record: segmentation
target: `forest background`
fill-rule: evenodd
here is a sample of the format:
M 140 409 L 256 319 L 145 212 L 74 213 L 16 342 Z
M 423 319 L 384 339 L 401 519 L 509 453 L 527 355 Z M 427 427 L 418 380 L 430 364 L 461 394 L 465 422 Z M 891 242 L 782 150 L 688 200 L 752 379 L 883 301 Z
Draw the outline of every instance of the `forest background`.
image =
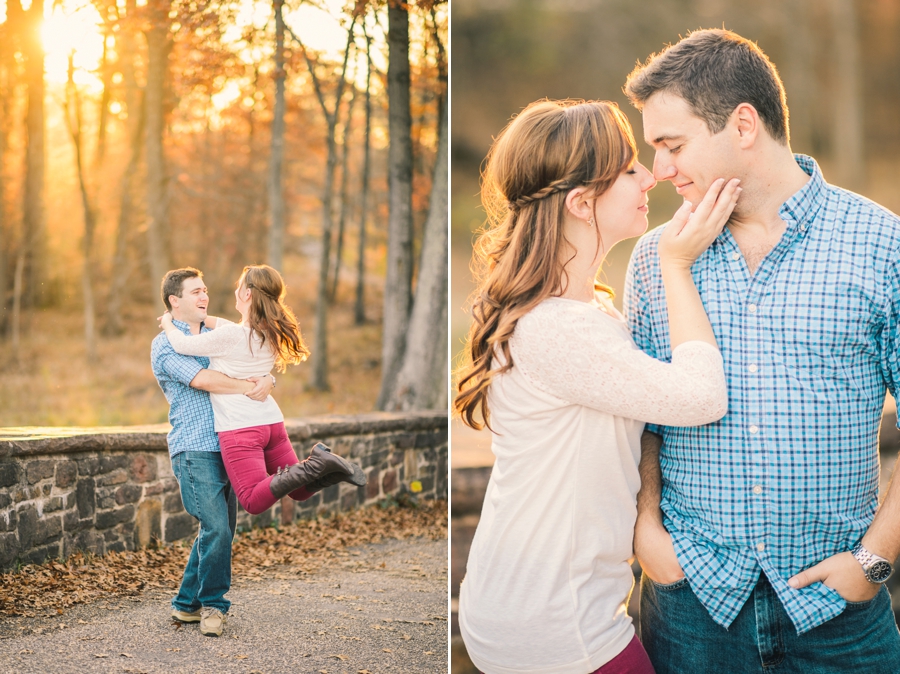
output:
M 277 399 L 287 417 L 387 409 L 444 408 L 447 400 L 447 2 L 440 0 L 353 0 L 0 0 L 0 425 L 127 425 L 165 422 L 168 406 L 150 371 L 149 351 L 163 307 L 159 295 L 160 279 L 167 269 L 189 265 L 203 269 L 210 294 L 210 313 L 235 319 L 233 287 L 245 264 L 268 263 L 283 272 L 288 296 L 312 352 L 310 361 L 278 377 Z
M 625 79 L 635 64 L 698 28 L 726 27 L 758 43 L 778 68 L 787 90 L 792 150 L 816 157 L 828 182 L 859 192 L 895 212 L 900 212 L 900 124 L 900 40 L 900 0 L 599 0 L 453 0 L 451 16 L 454 47 L 451 121 L 451 349 L 458 363 L 470 320 L 465 308 L 474 283 L 468 268 L 474 234 L 485 221 L 478 194 L 480 166 L 494 138 L 512 116 L 532 101 L 545 97 L 615 100 L 633 124 L 643 164 L 652 165 L 652 149 L 643 142 L 640 115 L 621 92 Z M 601 270 L 601 277 L 619 292 L 615 302 L 620 308 L 626 267 L 636 239 L 617 244 Z M 650 191 L 650 228 L 665 223 L 682 201 L 667 181 Z M 894 414 L 894 402 L 888 399 L 887 414 Z

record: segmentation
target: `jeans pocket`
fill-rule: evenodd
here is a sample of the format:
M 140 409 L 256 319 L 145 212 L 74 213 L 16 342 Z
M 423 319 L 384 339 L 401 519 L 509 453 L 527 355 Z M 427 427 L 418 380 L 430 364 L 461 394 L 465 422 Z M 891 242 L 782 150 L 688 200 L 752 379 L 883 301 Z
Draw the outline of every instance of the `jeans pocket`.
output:
M 846 604 L 846 611 L 863 611 L 872 607 L 877 601 L 885 590 L 883 585 L 878 591 L 874 597 L 869 600 L 858 602 L 854 602 L 845 600 Z
M 663 591 L 674 591 L 690 584 L 686 576 L 672 583 L 664 584 L 658 583 L 648 576 L 647 577 L 648 581 L 652 584 L 655 589 Z

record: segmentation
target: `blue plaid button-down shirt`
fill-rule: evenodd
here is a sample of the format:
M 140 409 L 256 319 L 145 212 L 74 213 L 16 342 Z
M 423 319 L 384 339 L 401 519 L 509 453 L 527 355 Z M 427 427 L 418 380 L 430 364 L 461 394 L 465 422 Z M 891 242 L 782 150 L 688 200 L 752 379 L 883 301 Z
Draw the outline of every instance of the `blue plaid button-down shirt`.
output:
M 180 355 L 173 349 L 164 331 L 153 340 L 151 351 L 151 363 L 154 374 L 170 406 L 169 419 L 172 429 L 167 436 L 170 458 L 184 451 L 220 452 L 219 441 L 214 429 L 214 415 L 208 393 L 191 387 L 190 383 L 201 370 L 209 367 L 209 358 Z M 189 324 L 179 321 L 172 322 L 184 334 L 191 334 Z M 207 328 L 203 325 L 200 332 L 207 332 Z
M 720 422 L 693 428 L 647 427 L 662 434 L 662 511 L 681 564 L 695 593 L 717 623 L 728 627 L 747 600 L 762 569 L 800 634 L 842 613 L 846 601 L 821 583 L 797 591 L 786 584 L 790 576 L 832 555 L 850 550 L 870 526 L 877 506 L 879 463 L 877 439 L 886 388 L 897 398 L 900 377 L 900 218 L 859 195 L 828 185 L 813 159 L 797 154 L 796 160 L 811 179 L 781 207 L 780 216 L 788 224 L 783 237 L 751 276 L 732 234 L 726 229 L 691 268 L 723 355 L 729 394 L 729 412 Z M 634 251 L 625 285 L 626 314 L 637 346 L 659 359 L 671 360 L 665 296 L 656 253 L 660 227 L 644 236 Z

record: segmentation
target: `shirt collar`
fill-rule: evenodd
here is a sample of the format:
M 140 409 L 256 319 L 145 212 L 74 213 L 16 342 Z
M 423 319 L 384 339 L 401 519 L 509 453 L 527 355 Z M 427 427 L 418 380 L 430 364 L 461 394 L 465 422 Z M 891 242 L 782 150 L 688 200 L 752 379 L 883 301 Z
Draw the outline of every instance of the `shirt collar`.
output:
M 189 323 L 187 323 L 179 320 L 173 319 L 172 323 L 176 327 L 185 335 L 192 335 Z M 205 323 L 201 322 L 200 327 L 201 334 L 205 329 Z
M 827 184 L 817 163 L 812 157 L 800 154 L 793 155 L 797 163 L 804 172 L 810 176 L 810 180 L 786 201 L 779 210 L 779 214 L 783 219 L 787 217 L 797 223 L 811 225 L 823 204 L 823 197 Z

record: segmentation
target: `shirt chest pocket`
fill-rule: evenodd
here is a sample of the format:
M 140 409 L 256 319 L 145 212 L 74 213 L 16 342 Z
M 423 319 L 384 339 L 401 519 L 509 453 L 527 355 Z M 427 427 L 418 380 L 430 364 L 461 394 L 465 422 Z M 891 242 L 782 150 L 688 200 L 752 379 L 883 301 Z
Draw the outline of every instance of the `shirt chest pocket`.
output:
M 849 295 L 827 295 L 812 293 L 786 302 L 772 312 L 771 335 L 775 360 L 781 364 L 791 377 L 806 385 L 814 385 L 818 382 L 829 388 L 835 387 L 869 397 L 870 379 L 876 372 L 876 356 L 872 334 L 874 318 L 867 304 Z

